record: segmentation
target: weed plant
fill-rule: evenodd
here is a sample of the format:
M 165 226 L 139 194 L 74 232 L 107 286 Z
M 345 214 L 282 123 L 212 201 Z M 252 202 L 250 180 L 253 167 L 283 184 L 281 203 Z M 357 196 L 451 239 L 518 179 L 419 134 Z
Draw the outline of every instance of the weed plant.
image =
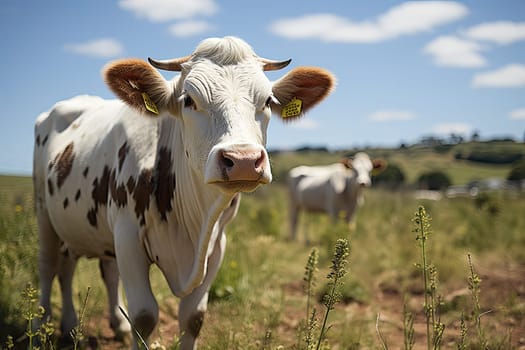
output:
M 348 240 L 344 239 L 340 239 L 336 242 L 330 270 L 327 276 L 329 287 L 328 293 L 324 294 L 322 302 L 325 308 L 324 316 L 322 320 L 320 329 L 318 330 L 317 310 L 314 306 L 310 314 L 310 306 L 313 288 L 315 284 L 315 274 L 317 270 L 317 249 L 312 249 L 305 268 L 305 274 L 303 280 L 305 284 L 306 300 L 306 325 L 304 332 L 305 350 L 319 350 L 326 338 L 326 334 L 330 328 L 327 323 L 329 314 L 341 299 L 340 290 L 344 283 L 343 279 L 347 273 L 346 266 L 348 262 L 349 248 Z M 299 341 L 297 349 L 303 349 Z M 323 348 L 327 347 L 326 343 Z
M 414 328 L 414 316 L 412 312 L 408 309 L 407 302 L 406 298 L 403 305 L 403 327 L 404 335 L 403 333 L 404 345 L 404 349 L 409 350 L 413 349 L 415 343 L 415 339 L 414 337 L 415 333 Z
M 416 240 L 420 243 L 421 253 L 421 262 L 417 266 L 421 269 L 424 287 L 424 303 L 423 307 L 426 320 L 427 348 L 435 350 L 440 348 L 445 326 L 441 321 L 439 311 L 439 307 L 441 303 L 441 298 L 437 293 L 437 287 L 438 283 L 437 272 L 435 265 L 429 263 L 427 255 L 427 241 L 432 233 L 431 228 L 431 218 L 427 213 L 424 207 L 420 206 L 413 219 L 414 225 L 414 231 L 416 234 Z M 404 342 L 409 343 L 409 339 Z
M 484 331 L 481 325 L 481 319 L 482 315 L 480 304 L 480 299 L 479 299 L 481 279 L 477 273 L 475 273 L 472 263 L 471 256 L 472 255 L 468 254 L 468 263 L 470 274 L 468 278 L 468 287 L 471 293 L 472 301 L 474 307 L 473 312 L 473 316 L 478 337 L 481 349 L 487 349 L 487 343 L 485 338 Z

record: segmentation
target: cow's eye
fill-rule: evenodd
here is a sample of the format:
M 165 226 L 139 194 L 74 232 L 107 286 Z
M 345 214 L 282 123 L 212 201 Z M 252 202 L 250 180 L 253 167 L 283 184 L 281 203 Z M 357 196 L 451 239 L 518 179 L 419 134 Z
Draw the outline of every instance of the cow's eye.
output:
M 184 98 L 183 103 L 184 107 L 187 108 L 191 108 L 195 106 L 195 104 L 192 98 L 188 95 L 187 94 Z

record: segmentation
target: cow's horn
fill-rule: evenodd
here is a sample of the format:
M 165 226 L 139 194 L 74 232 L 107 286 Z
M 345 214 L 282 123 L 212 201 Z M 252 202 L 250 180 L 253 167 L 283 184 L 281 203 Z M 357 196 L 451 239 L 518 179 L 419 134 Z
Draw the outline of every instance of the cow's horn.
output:
M 188 61 L 191 57 L 192 56 L 184 56 L 186 57 L 182 57 L 168 60 L 155 60 L 151 58 L 148 58 L 149 63 L 153 66 L 157 68 L 162 70 L 173 71 L 181 71 L 182 69 L 182 64 Z
M 263 70 L 266 71 L 280 70 L 288 66 L 291 61 L 291 59 L 290 59 L 283 61 L 275 61 L 262 58 L 260 58 L 260 59 L 263 64 Z

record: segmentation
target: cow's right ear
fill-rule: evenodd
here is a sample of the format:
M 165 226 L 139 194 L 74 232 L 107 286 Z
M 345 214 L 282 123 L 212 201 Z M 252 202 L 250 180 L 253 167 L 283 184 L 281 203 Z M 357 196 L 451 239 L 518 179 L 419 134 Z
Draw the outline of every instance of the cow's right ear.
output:
M 109 87 L 120 99 L 133 108 L 145 114 L 153 116 L 157 115 L 164 110 L 166 110 L 171 94 L 168 84 L 158 71 L 145 61 L 138 59 L 124 59 L 112 62 L 105 66 L 103 72 L 104 80 Z
M 373 166 L 372 175 L 375 176 L 379 175 L 382 172 L 387 168 L 387 163 L 385 160 L 381 159 L 373 159 L 372 162 Z

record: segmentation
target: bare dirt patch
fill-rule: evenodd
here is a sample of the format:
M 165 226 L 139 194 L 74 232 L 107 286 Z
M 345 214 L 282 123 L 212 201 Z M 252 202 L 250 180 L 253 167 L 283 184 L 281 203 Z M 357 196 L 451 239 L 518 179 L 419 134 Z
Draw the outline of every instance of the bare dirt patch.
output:
M 525 349 L 525 266 L 514 265 L 495 268 L 480 266 L 477 271 L 482 280 L 480 298 L 483 315 L 481 319 L 481 324 L 489 341 L 501 341 L 504 349 Z M 403 328 L 403 310 L 405 298 L 399 290 L 377 286 L 371 301 L 365 304 L 360 303 L 338 304 L 333 312 L 357 319 L 366 320 L 368 329 L 375 334 L 375 322 L 379 315 L 378 328 L 391 349 L 400 349 L 404 347 Z M 471 317 L 472 306 L 471 293 L 466 286 L 465 280 L 465 286 L 456 288 L 440 287 L 448 309 L 443 311 L 442 319 L 446 327 L 442 348 L 455 348 L 460 334 L 460 318 L 461 310 L 467 310 L 466 318 Z M 278 324 L 273 335 L 277 342 L 290 349 L 297 340 L 297 328 L 304 318 L 304 310 L 295 303 L 284 303 Z M 91 317 L 87 326 L 87 332 L 91 338 L 88 347 L 98 346 L 103 349 L 123 349 L 128 347 L 127 342 L 115 341 L 107 320 L 107 314 Z M 160 306 L 159 324 L 151 340 L 157 340 L 167 347 L 172 344 L 173 338 L 178 332 L 177 309 L 176 297 Z M 422 308 L 424 295 L 417 288 L 408 295 L 408 307 L 414 312 L 415 350 L 426 349 L 426 323 Z M 221 329 L 221 323 L 227 315 L 207 314 L 199 343 L 204 346 L 214 335 L 206 332 L 215 332 Z M 301 283 L 297 281 L 284 286 L 285 299 L 304 299 Z M 469 339 L 471 343 L 477 342 L 478 336 L 471 319 L 469 325 Z M 255 340 L 264 337 L 264 329 L 256 331 L 252 336 Z M 380 341 L 378 336 L 374 347 L 380 348 Z M 209 308 L 209 314 L 214 312 L 213 302 Z M 340 348 L 336 343 L 330 342 L 334 349 Z M 340 321 L 335 320 L 334 327 L 340 326 Z M 323 305 L 317 304 L 318 310 L 323 310 Z M 241 312 L 250 312 L 248 309 Z

